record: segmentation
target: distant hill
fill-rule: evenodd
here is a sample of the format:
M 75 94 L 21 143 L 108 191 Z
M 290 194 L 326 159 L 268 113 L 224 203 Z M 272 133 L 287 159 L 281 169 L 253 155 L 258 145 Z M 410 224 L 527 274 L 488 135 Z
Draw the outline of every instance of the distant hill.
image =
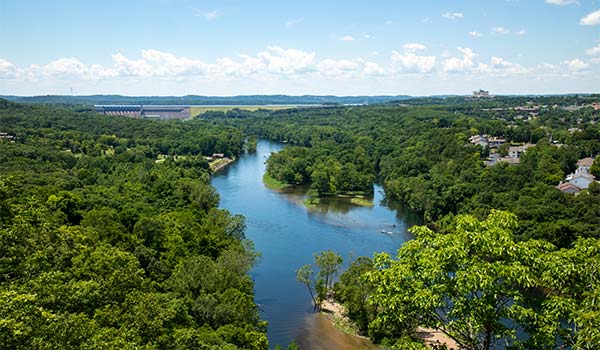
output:
M 71 96 L 65 95 L 46 95 L 44 96 L 0 96 L 0 97 L 14 102 L 38 104 L 62 104 L 83 105 L 106 104 L 126 104 L 169 105 L 179 104 L 184 105 L 235 105 L 304 104 L 308 105 L 321 104 L 373 104 L 404 100 L 411 98 L 411 96 L 404 95 L 392 96 L 336 96 L 330 95 L 326 96 L 310 95 L 297 96 L 279 95 L 246 95 L 225 97 L 213 96 L 204 96 L 190 95 L 178 97 L 179 96 L 132 96 L 110 95 Z

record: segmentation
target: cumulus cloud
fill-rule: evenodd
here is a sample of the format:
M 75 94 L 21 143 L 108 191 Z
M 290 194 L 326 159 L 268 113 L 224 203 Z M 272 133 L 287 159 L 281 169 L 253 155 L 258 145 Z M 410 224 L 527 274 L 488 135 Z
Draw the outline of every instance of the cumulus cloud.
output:
M 600 24 L 600 10 L 595 10 L 597 11 L 592 12 L 581 18 L 580 23 L 582 25 L 591 26 Z
M 483 34 L 479 32 L 475 31 L 470 31 L 469 34 L 472 37 L 477 37 L 475 38 L 482 37 L 483 35 Z
M 587 50 L 586 51 L 587 54 L 591 56 L 600 56 L 600 43 L 595 47 L 591 48 Z M 0 67 L 1 67 L 1 63 L 0 62 Z M 0 69 L 1 72 L 1 68 Z
M 492 32 L 496 34 L 509 34 L 510 32 L 511 31 L 501 26 L 497 26 L 492 28 Z
M 436 56 L 421 56 L 416 54 L 415 52 L 409 51 L 402 53 L 393 50 L 391 58 L 391 64 L 394 71 L 404 73 L 428 73 L 433 71 L 436 61 Z
M 10 62 L 1 58 L 0 59 L 0 79 L 5 79 L 14 78 L 16 75 L 17 70 L 15 66 Z
M 451 57 L 447 59 L 443 62 L 443 72 L 459 72 L 471 70 L 475 67 L 475 61 L 478 56 L 472 49 L 466 48 L 458 47 L 458 50 L 462 53 L 462 57 Z
M 453 20 L 460 19 L 464 18 L 464 14 L 460 12 L 446 12 L 442 14 L 442 17 L 448 19 Z
M 578 58 L 576 58 L 572 60 L 567 60 L 563 62 L 564 66 L 565 64 L 569 70 L 574 71 L 581 71 L 587 69 L 589 66 L 589 64 Z
M 522 36 L 526 34 L 526 30 L 524 29 L 522 29 L 520 30 L 516 32 L 515 31 L 515 35 L 520 36 Z
M 576 0 L 545 0 L 545 3 L 550 4 L 562 6 L 573 4 L 575 4 L 579 5 L 579 2 Z
M 354 37 L 351 35 L 345 35 L 339 38 L 342 41 L 354 41 Z
M 528 70 L 522 66 L 518 64 L 511 62 L 499 57 L 492 56 L 491 60 L 491 64 L 489 67 L 493 73 L 498 74 L 522 74 L 527 72 Z

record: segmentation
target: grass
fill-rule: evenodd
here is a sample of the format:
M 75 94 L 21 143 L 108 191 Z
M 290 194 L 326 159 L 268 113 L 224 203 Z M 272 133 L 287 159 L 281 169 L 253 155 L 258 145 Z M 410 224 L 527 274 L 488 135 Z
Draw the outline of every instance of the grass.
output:
M 306 198 L 303 202 L 304 205 L 309 208 L 313 208 L 320 204 L 320 199 L 317 197 L 308 197 L 310 198 Z
M 263 182 L 266 187 L 273 190 L 282 190 L 290 186 L 289 184 L 285 183 L 273 178 L 269 174 L 265 172 L 263 176 Z
M 373 207 L 374 205 L 373 201 L 366 198 L 356 197 L 354 197 L 350 199 L 350 202 L 355 205 L 367 207 Z
M 255 111 L 260 109 L 273 110 L 280 110 L 294 108 L 298 107 L 294 105 L 233 105 L 231 106 L 198 106 L 190 107 L 190 113 L 192 117 L 198 116 L 208 111 L 215 111 L 226 112 L 236 108 L 242 110 Z

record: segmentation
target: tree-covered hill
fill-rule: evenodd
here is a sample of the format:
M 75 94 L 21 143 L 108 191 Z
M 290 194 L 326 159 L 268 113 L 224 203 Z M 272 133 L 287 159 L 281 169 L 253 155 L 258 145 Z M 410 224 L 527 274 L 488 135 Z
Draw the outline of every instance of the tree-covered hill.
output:
M 243 147 L 243 136 L 237 129 L 218 127 L 205 122 L 150 121 L 104 116 L 45 106 L 18 105 L 0 99 L 0 131 L 14 137 L 14 143 L 4 139 L 0 146 L 0 317 L 0 349 L 263 349 L 267 347 L 266 328 L 253 301 L 253 283 L 247 273 L 258 256 L 244 236 L 244 220 L 218 208 L 219 198 L 209 181 L 210 171 L 203 156 L 217 152 L 237 156 Z

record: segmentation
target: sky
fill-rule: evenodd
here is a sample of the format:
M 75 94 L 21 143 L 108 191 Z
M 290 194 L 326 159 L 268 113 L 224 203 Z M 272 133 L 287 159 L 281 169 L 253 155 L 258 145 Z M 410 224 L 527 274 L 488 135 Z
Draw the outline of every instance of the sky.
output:
M 88 94 L 163 95 L 177 96 L 186 94 L 222 96 L 259 94 L 320 95 L 423 95 L 468 94 L 480 88 L 495 94 L 600 93 L 600 0 L 346 0 L 342 1 L 226 0 L 0 0 L 0 95 Z

